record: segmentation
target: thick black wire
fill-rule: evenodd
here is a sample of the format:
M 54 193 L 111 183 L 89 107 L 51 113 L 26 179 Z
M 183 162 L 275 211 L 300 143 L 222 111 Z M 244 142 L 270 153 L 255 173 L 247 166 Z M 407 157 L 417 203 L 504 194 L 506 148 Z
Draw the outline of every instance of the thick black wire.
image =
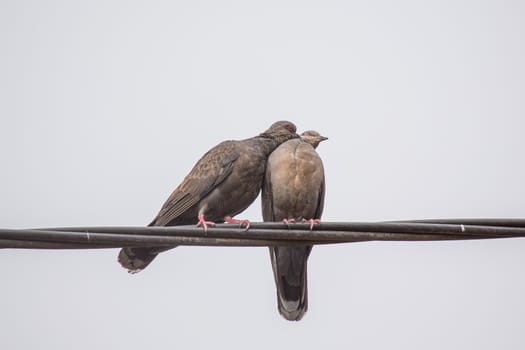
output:
M 388 222 L 325 222 L 318 224 L 310 232 L 308 223 L 296 223 L 288 225 L 281 223 L 253 223 L 248 231 L 231 224 L 220 224 L 205 233 L 202 228 L 191 226 L 161 227 L 73 227 L 38 229 L 0 229 L 0 248 L 41 249 L 87 249 L 150 246 L 199 245 L 204 246 L 263 246 L 297 244 L 326 244 L 371 241 L 426 241 L 525 237 L 525 219 L 437 219 Z

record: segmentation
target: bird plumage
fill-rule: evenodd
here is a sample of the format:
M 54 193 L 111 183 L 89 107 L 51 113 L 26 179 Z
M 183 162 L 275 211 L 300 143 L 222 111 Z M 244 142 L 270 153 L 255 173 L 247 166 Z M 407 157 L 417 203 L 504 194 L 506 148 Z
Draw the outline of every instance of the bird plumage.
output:
M 263 221 L 303 220 L 320 219 L 322 214 L 324 204 L 325 182 L 323 164 L 315 149 L 319 143 L 326 138 L 313 131 L 309 131 L 302 134 L 300 139 L 289 140 L 278 147 L 270 156 L 268 160 L 262 192 Z M 307 261 L 312 248 L 311 244 L 298 246 L 279 246 L 269 247 L 273 272 L 277 290 L 278 308 L 281 315 L 288 320 L 300 320 L 308 309 L 307 280 Z
M 273 124 L 269 129 L 255 137 L 238 141 L 225 141 L 209 150 L 195 165 L 179 186 L 173 191 L 149 226 L 168 226 L 194 224 L 201 213 L 208 221 L 223 222 L 226 216 L 235 216 L 247 208 L 256 198 L 261 188 L 268 155 L 280 144 L 292 138 L 298 138 L 294 124 L 287 121 L 281 121 Z M 128 248 L 121 249 L 118 259 L 122 266 L 126 268 L 131 272 L 137 272 L 143 269 L 161 252 L 174 247 L 156 247 Z

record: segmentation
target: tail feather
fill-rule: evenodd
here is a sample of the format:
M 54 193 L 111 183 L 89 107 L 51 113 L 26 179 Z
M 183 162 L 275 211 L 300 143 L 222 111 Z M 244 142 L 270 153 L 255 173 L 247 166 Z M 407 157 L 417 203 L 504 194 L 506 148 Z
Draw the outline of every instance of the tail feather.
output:
M 174 247 L 137 247 L 133 248 L 129 247 L 123 247 L 119 253 L 118 258 L 119 263 L 131 273 L 138 273 L 149 265 L 155 258 L 158 254 Z
M 304 315 L 308 308 L 307 277 L 307 260 L 313 246 L 287 247 L 279 246 L 281 247 L 270 247 L 270 253 L 275 281 L 277 289 L 278 311 L 286 319 L 292 321 L 299 321 Z
M 120 250 L 118 257 L 118 261 L 122 267 L 128 270 L 128 272 L 134 274 L 139 272 L 146 268 L 156 257 L 160 253 L 165 251 L 177 247 L 175 246 L 171 247 L 125 247 Z M 148 226 L 155 226 L 158 218 L 157 216 Z

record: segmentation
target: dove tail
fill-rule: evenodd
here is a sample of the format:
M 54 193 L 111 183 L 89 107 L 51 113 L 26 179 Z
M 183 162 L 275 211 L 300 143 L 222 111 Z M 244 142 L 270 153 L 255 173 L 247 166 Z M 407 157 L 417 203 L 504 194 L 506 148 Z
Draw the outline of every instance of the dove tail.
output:
M 270 254 L 277 291 L 278 309 L 280 314 L 286 319 L 292 321 L 299 321 L 304 315 L 308 308 L 307 279 L 307 260 L 313 246 L 289 247 L 282 247 L 270 247 Z
M 160 253 L 165 251 L 177 247 L 173 246 L 171 247 L 125 247 L 120 250 L 118 257 L 118 261 L 122 267 L 128 270 L 128 272 L 134 274 L 139 272 L 146 268 L 157 256 Z M 147 226 L 155 226 L 156 218 Z
M 119 263 L 131 273 L 138 273 L 149 265 L 155 258 L 159 253 L 158 249 L 150 247 L 137 247 L 139 248 L 123 247 L 118 256 Z

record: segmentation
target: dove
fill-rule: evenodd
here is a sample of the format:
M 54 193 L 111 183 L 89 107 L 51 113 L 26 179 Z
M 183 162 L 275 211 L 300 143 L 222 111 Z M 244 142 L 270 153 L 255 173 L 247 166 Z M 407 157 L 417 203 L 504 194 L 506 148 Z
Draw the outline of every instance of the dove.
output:
M 267 158 L 280 144 L 294 138 L 298 138 L 295 125 L 288 121 L 278 121 L 270 126 L 266 131 L 254 137 L 243 140 L 233 140 L 225 141 L 212 148 L 200 158 L 178 187 L 173 191 L 149 226 L 170 226 L 196 224 L 206 231 L 217 222 L 240 222 L 249 225 L 249 220 L 236 220 L 231 218 L 246 209 L 256 198 L 260 191 L 264 177 Z M 122 266 L 132 273 L 139 272 L 149 265 L 159 253 L 175 247 L 125 247 L 119 253 L 118 260 Z
M 319 144 L 327 138 L 314 131 L 306 131 L 297 139 L 292 139 L 282 144 L 270 155 L 268 159 L 262 191 L 262 209 L 264 221 L 283 221 L 287 223 L 298 221 L 310 221 L 310 229 L 320 220 L 324 206 L 325 180 L 323 164 L 315 149 Z M 286 319 L 292 321 L 299 321 L 304 315 L 308 307 L 307 282 L 307 261 L 312 249 L 312 245 L 301 245 L 297 246 L 275 246 L 269 247 L 272 266 L 277 291 L 278 309 L 280 314 Z

